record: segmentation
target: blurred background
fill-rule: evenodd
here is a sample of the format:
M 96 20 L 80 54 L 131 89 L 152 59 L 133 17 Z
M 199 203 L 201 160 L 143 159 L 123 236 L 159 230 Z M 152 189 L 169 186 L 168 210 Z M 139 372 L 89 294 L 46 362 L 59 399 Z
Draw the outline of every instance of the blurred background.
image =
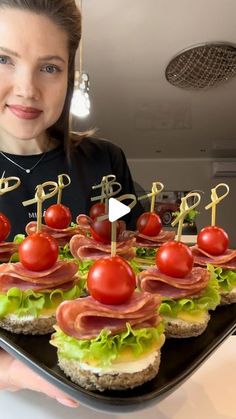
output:
M 97 136 L 108 139 L 122 148 L 126 155 L 135 182 L 138 194 L 144 190 L 150 192 L 153 180 L 164 183 L 167 201 L 172 196 L 181 196 L 181 191 L 200 190 L 204 192 L 196 221 L 198 230 L 211 222 L 211 212 L 203 207 L 210 202 L 211 188 L 222 182 L 229 185 L 230 193 L 217 208 L 216 220 L 218 225 L 226 229 L 231 238 L 231 246 L 236 246 L 236 49 L 236 0 L 230 0 L 141 0 L 82 0 L 83 27 L 82 50 L 77 57 L 77 68 L 88 74 L 90 85 L 89 93 L 90 105 L 90 113 L 87 117 L 73 118 L 74 129 L 81 131 L 93 127 L 97 128 Z

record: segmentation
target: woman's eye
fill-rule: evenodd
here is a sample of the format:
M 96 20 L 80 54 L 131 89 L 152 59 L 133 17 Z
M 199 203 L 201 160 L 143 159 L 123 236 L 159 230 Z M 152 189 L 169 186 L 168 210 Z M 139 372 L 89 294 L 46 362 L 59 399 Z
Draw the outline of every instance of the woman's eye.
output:
M 9 60 L 9 57 L 5 56 L 0 56 L 0 64 L 7 64 Z
M 53 65 L 47 65 L 43 67 L 42 71 L 46 72 L 50 74 L 56 73 L 60 71 L 60 70 L 57 66 Z

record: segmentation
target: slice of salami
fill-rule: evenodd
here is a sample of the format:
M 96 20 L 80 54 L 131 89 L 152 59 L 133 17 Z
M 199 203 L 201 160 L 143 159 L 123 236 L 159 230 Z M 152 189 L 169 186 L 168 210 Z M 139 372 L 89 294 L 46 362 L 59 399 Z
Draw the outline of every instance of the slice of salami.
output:
M 77 215 L 76 222 L 81 230 L 81 234 L 82 234 L 86 235 L 89 231 L 90 233 L 90 226 L 92 225 L 93 221 L 90 217 L 84 214 Z M 117 241 L 121 241 L 125 240 L 122 235 L 126 228 L 126 224 L 125 221 L 121 220 L 118 220 L 119 230 L 119 234 L 117 238 Z
M 135 237 L 136 239 L 136 247 L 141 247 L 154 248 L 159 247 L 164 243 L 168 241 L 174 240 L 175 236 L 175 231 L 169 231 L 161 230 L 159 234 L 156 236 L 150 237 L 152 236 L 147 236 L 142 234 L 137 231 L 128 231 L 128 230 L 123 233 L 123 238 L 128 238 Z
M 46 233 L 55 238 L 59 245 L 63 246 L 68 243 L 73 235 L 81 233 L 81 229 L 77 226 L 73 227 L 69 227 L 65 229 L 57 229 L 49 227 L 46 225 L 42 224 L 42 232 Z M 29 235 L 36 232 L 37 230 L 37 222 L 31 222 L 26 225 L 26 231 L 27 235 Z
M 92 223 L 92 219 L 88 216 L 85 214 L 81 214 L 76 217 L 76 222 L 81 231 L 82 234 L 86 234 L 85 233 L 90 231 L 90 227 Z
M 158 325 L 160 320 L 157 309 L 161 301 L 159 296 L 154 296 L 149 293 L 135 292 L 127 302 L 119 305 L 106 305 L 94 300 L 91 296 L 70 301 L 63 302 L 58 308 L 56 313 L 56 317 L 58 325 L 65 333 L 78 339 L 89 339 L 97 337 L 102 329 L 107 329 L 113 334 L 120 332 L 126 329 L 126 322 L 135 328 L 148 327 L 154 327 Z
M 78 283 L 78 278 L 74 277 L 75 279 L 65 284 L 60 284 L 60 286 L 50 286 L 46 284 L 38 284 L 30 282 L 24 281 L 20 279 L 10 275 L 6 274 L 7 275 L 1 275 L 0 280 L 0 292 L 6 292 L 10 289 L 14 287 L 18 288 L 22 291 L 24 291 L 31 290 L 36 292 L 39 291 L 45 292 L 44 291 L 50 292 L 58 288 L 63 291 L 68 290 Z
M 232 269 L 232 270 L 236 269 L 236 250 L 231 249 L 227 249 L 226 252 L 221 255 L 217 256 L 210 255 L 210 254 L 206 252 L 196 245 L 191 247 L 190 248 L 194 257 L 194 263 L 198 265 L 205 266 L 209 263 L 214 265 L 215 266 L 219 266 L 226 269 Z
M 186 276 L 182 278 L 177 278 L 169 276 L 164 274 L 157 268 L 153 267 L 141 272 L 138 276 L 138 284 L 140 288 L 144 291 L 162 295 L 164 297 L 175 299 L 183 298 L 189 296 L 195 296 L 200 294 L 204 290 L 208 283 L 210 278 L 210 273 L 206 269 L 199 267 L 193 268 L 191 272 Z
M 12 264 L 4 264 L 0 265 L 0 291 L 6 291 L 14 286 L 19 286 L 20 289 L 52 289 L 74 281 L 77 279 L 76 274 L 78 270 L 77 263 L 70 261 L 58 261 L 53 267 L 47 270 L 39 272 L 36 272 L 25 269 L 20 262 Z
M 17 252 L 18 250 L 19 245 L 18 243 L 10 242 L 4 242 L 0 243 L 0 262 L 8 262 L 13 254 Z
M 109 256 L 111 253 L 111 244 L 107 244 L 101 243 L 90 237 L 86 237 L 82 235 L 75 235 L 70 242 L 70 250 L 74 258 L 81 260 L 87 260 L 89 259 L 96 260 L 104 256 Z M 131 239 L 124 241 L 117 242 L 116 254 L 125 258 L 129 260 L 133 258 L 135 254 L 135 250 L 133 248 L 135 244 L 135 238 L 131 238 Z

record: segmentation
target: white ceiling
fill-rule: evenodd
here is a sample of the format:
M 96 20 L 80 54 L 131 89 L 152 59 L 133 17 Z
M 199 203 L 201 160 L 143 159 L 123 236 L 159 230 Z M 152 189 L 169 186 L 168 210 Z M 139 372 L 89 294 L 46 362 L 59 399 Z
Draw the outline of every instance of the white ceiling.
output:
M 177 88 L 168 83 L 165 78 L 165 69 L 170 60 L 180 51 L 194 45 L 207 42 L 224 41 L 236 44 L 236 0 L 83 0 L 83 69 L 90 75 L 90 94 L 92 107 L 91 116 L 80 122 L 80 128 L 97 127 L 99 136 L 108 138 L 122 147 L 128 158 L 227 157 L 236 157 L 236 77 L 218 87 L 202 91 L 189 91 Z

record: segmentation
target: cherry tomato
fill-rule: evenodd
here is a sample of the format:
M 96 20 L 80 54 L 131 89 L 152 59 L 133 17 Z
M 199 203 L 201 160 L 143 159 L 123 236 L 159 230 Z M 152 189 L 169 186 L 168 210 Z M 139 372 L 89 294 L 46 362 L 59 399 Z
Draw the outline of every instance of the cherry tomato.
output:
M 223 254 L 227 249 L 229 244 L 229 238 L 227 234 L 222 228 L 215 226 L 207 226 L 202 229 L 199 233 L 197 237 L 197 243 L 200 248 L 210 254 L 215 256 Z
M 163 244 L 158 251 L 156 257 L 156 262 L 157 266 L 161 272 L 167 275 L 179 278 L 184 277 L 191 272 L 193 265 L 193 256 L 191 250 L 184 244 L 180 242 L 175 241 L 171 241 Z
M 10 232 L 11 228 L 10 222 L 9 220 L 4 214 L 0 213 L 0 241 L 4 241 L 8 236 Z
M 153 237 L 158 235 L 162 227 L 162 223 L 160 218 L 158 214 L 151 212 L 145 212 L 138 218 L 137 223 L 137 228 L 139 232 L 140 233 L 149 236 Z
M 57 260 L 59 251 L 58 244 L 54 238 L 45 233 L 40 232 L 38 233 L 34 233 L 25 238 L 23 242 L 19 245 L 19 259 L 23 266 L 27 269 L 34 271 L 42 271 L 50 268 L 54 265 Z
M 98 202 L 91 206 L 89 213 L 90 218 L 95 219 L 99 216 L 106 214 L 105 213 L 105 204 L 101 202 Z
M 107 244 L 111 242 L 111 232 L 112 224 L 109 220 L 97 221 L 99 220 L 94 220 L 90 227 L 90 231 L 93 238 L 96 240 L 105 244 Z M 120 229 L 119 223 L 117 223 L 117 236 L 118 236 Z
M 89 292 L 93 298 L 104 304 L 122 304 L 130 298 L 134 291 L 136 283 L 135 275 L 131 267 L 126 260 L 118 256 L 114 256 L 112 257 L 107 257 L 99 259 L 93 264 L 88 273 L 87 284 Z
M 69 208 L 61 204 L 54 204 L 49 207 L 46 211 L 44 216 L 45 222 L 49 227 L 59 229 L 64 229 L 68 227 L 70 225 L 72 217 L 71 212 Z

